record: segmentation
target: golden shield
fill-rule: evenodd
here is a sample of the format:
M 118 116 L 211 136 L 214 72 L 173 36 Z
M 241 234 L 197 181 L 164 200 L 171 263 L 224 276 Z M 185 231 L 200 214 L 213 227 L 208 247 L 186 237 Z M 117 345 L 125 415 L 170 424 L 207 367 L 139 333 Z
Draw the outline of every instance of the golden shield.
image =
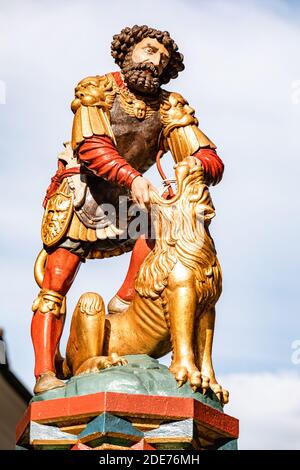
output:
M 68 228 L 73 212 L 73 194 L 67 194 L 59 189 L 54 195 L 49 198 L 42 221 L 41 234 L 43 243 L 48 247 L 55 245 L 65 234 Z

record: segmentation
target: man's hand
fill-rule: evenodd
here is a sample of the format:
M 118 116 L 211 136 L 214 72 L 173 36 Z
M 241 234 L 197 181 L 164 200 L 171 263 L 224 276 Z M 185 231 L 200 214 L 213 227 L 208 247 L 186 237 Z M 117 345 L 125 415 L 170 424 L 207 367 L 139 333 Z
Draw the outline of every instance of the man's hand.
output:
M 133 181 L 132 184 L 131 189 L 133 201 L 139 205 L 142 209 L 146 209 L 147 205 L 148 207 L 150 203 L 149 191 L 150 189 L 154 191 L 156 191 L 155 187 L 154 187 L 150 181 L 145 178 L 141 176 L 137 176 Z

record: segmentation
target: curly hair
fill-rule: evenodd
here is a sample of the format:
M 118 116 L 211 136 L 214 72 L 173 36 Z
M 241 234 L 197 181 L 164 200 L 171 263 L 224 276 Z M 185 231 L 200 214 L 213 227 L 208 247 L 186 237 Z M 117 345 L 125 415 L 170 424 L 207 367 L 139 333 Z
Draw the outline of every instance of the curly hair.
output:
M 126 26 L 120 33 L 113 36 L 113 40 L 111 44 L 111 53 L 117 65 L 121 68 L 128 53 L 131 53 L 135 45 L 145 38 L 148 37 L 157 39 L 157 41 L 164 45 L 170 54 L 170 59 L 160 78 L 160 83 L 165 84 L 177 77 L 180 71 L 184 70 L 183 55 L 178 51 L 178 47 L 174 40 L 170 36 L 169 32 L 157 30 L 144 25 L 140 26 L 136 25 L 131 28 Z

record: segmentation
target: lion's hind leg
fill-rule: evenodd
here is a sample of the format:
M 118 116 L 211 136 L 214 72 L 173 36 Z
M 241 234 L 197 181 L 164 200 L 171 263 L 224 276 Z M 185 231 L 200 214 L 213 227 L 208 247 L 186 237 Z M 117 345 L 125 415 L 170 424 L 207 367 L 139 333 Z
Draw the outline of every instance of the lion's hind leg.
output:
M 126 361 L 115 354 L 108 356 L 102 356 L 105 328 L 105 307 L 102 297 L 96 293 L 89 292 L 82 295 L 79 300 L 74 311 L 72 319 L 66 354 L 66 363 L 70 370 L 72 375 L 77 375 L 85 373 L 95 372 L 101 369 L 117 365 L 125 365 Z
M 113 353 L 109 356 L 101 356 L 91 357 L 84 361 L 80 367 L 76 371 L 76 375 L 99 372 L 99 370 L 109 368 L 113 366 L 123 366 L 128 364 L 127 360 L 115 353 Z

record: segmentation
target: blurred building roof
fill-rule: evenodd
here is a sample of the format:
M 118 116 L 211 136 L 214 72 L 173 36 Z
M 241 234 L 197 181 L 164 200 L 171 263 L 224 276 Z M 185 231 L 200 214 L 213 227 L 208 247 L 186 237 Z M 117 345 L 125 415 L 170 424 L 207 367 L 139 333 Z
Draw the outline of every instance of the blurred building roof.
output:
M 26 409 L 29 402 L 32 397 L 31 393 L 27 389 L 11 370 L 9 364 L 6 345 L 3 338 L 3 332 L 0 328 L 0 449 L 14 449 L 15 445 L 15 429 L 17 423 Z

